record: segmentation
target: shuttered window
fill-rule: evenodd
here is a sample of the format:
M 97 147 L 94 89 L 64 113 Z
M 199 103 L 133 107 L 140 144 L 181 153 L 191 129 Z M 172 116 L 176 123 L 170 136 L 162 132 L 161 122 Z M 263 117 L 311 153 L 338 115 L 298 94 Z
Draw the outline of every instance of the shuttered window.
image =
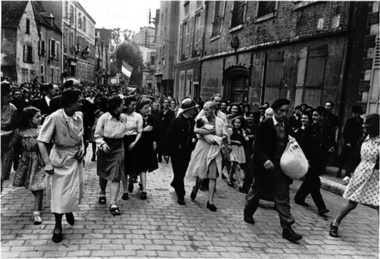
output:
M 245 1 L 234 1 L 233 3 L 233 7 L 231 21 L 231 26 L 229 27 L 233 28 L 243 24 L 244 20 L 246 3 Z
M 284 53 L 282 50 L 281 52 L 273 53 L 268 54 L 268 58 L 266 72 L 265 98 L 264 99 L 270 103 L 281 97 L 281 90 L 283 74 Z
M 370 114 L 375 113 L 380 114 L 380 84 L 379 80 L 380 74 L 380 40 L 379 35 L 377 35 L 376 44 L 374 54 L 373 66 L 372 70 L 372 74 L 370 82 L 370 90 L 368 98 L 367 110 L 367 114 Z
M 225 1 L 215 1 L 214 4 L 214 18 L 212 24 L 212 30 L 211 37 L 214 37 L 220 34 L 221 33 L 222 25 L 223 18 L 224 14 Z
M 315 48 L 304 48 L 300 50 L 299 55 L 297 76 L 296 89 L 295 105 L 299 105 L 306 102 L 309 106 L 315 107 L 321 104 L 322 96 L 324 85 L 324 80 L 325 70 L 328 53 L 328 45 L 323 45 Z
M 32 46 L 26 45 L 24 45 L 23 50 L 23 61 L 27 63 L 33 63 L 33 50 Z

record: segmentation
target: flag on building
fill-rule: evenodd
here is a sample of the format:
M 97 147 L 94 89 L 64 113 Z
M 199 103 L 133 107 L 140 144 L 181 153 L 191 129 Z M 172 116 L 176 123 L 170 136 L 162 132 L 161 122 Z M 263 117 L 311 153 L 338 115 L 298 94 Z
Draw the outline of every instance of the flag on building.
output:
M 126 75 L 126 76 L 130 78 L 132 73 L 133 69 L 127 62 L 123 61 L 122 62 L 122 73 Z

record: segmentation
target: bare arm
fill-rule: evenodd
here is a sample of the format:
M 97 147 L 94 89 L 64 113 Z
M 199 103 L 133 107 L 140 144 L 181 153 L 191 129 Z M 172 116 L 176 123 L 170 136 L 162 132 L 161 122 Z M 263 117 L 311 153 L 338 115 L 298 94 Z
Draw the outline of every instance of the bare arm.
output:
M 49 158 L 48 144 L 40 141 L 38 141 L 38 146 L 42 157 L 45 164 L 45 172 L 49 174 L 53 174 L 53 167 Z

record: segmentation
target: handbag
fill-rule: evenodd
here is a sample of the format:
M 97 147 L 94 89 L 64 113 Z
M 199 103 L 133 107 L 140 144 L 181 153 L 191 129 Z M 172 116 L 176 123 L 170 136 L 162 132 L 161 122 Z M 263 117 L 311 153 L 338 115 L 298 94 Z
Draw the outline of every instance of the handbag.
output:
M 289 136 L 289 140 L 286 148 L 280 159 L 280 166 L 282 170 L 289 178 L 294 179 L 299 179 L 303 177 L 307 173 L 309 166 L 308 161 L 301 148 L 297 142 L 293 137 Z

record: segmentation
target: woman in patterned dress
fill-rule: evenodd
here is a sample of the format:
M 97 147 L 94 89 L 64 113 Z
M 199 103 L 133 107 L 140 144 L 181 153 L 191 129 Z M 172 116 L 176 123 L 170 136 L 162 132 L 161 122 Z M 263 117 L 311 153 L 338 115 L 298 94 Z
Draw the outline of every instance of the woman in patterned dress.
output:
M 338 228 L 342 220 L 353 210 L 357 207 L 358 203 L 361 203 L 376 206 L 379 214 L 379 163 L 380 147 L 379 124 L 379 114 L 371 114 L 366 117 L 363 126 L 364 130 L 368 135 L 363 143 L 361 147 L 361 159 L 360 163 L 357 167 L 350 182 L 346 188 L 343 197 L 349 201 L 341 210 L 341 211 L 331 224 L 329 234 L 333 237 L 338 237 Z
M 40 212 L 42 208 L 43 190 L 46 189 L 46 175 L 44 169 L 44 163 L 38 148 L 37 139 L 40 130 L 41 118 L 40 110 L 34 107 L 27 107 L 21 112 L 17 128 L 9 144 L 11 147 L 20 140 L 21 146 L 21 156 L 18 168 L 15 174 L 13 185 L 15 187 L 20 187 L 24 186 L 26 189 L 30 190 L 35 197 L 35 202 L 33 216 L 34 225 L 38 225 L 42 223 Z
M 1 84 L 1 190 L 2 192 L 3 181 L 9 179 L 10 174 L 12 166 L 13 156 L 13 147 L 8 148 L 8 144 L 13 134 L 16 125 L 17 115 L 17 108 L 9 102 L 12 100 L 11 93 L 11 86 L 9 82 L 3 81 Z

